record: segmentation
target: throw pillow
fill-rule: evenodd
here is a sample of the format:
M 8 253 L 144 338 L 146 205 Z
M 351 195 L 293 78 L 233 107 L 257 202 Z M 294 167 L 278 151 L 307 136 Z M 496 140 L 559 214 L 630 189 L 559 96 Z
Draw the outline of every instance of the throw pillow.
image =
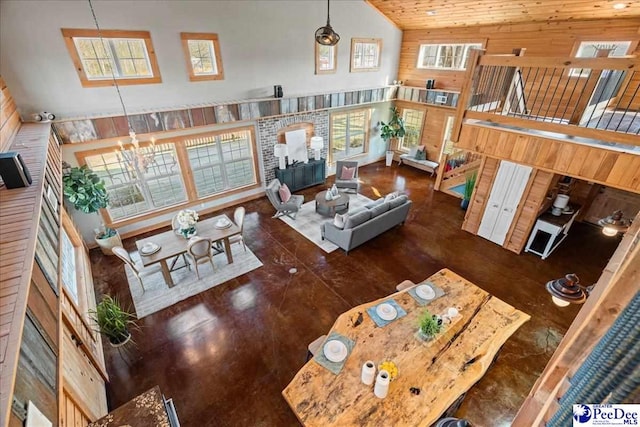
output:
M 341 175 L 340 179 L 346 180 L 353 179 L 355 175 L 355 167 L 350 168 L 343 166 L 342 168 Z
M 396 190 L 395 192 L 390 193 L 385 196 L 384 201 L 385 202 L 387 202 L 393 199 L 394 199 L 399 196 L 399 194 Z
M 416 151 L 415 160 L 426 160 L 426 151 L 425 149 L 421 150 L 420 149 Z
M 348 214 L 346 213 L 344 214 L 336 214 L 334 218 L 334 225 L 338 228 L 343 230 L 344 226 L 348 219 Z
M 279 193 L 280 198 L 283 203 L 287 203 L 291 197 L 291 193 L 290 190 L 286 184 L 282 184 L 278 191 Z

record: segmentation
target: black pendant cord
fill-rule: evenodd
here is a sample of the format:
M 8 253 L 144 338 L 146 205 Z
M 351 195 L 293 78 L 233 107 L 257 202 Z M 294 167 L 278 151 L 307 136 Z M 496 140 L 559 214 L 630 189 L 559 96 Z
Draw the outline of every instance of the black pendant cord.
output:
M 122 97 L 113 69 L 113 63 L 110 68 L 112 80 L 117 92 L 120 103 L 124 113 L 125 118 L 127 121 L 130 133 L 133 131 L 127 112 L 125 105 L 123 101 Z M 104 49 L 104 42 L 99 24 L 93 7 L 92 0 L 88 0 L 88 1 L 93 18 L 96 28 L 97 28 L 98 36 Z
M 330 27 L 330 0 L 327 0 L 327 26 Z

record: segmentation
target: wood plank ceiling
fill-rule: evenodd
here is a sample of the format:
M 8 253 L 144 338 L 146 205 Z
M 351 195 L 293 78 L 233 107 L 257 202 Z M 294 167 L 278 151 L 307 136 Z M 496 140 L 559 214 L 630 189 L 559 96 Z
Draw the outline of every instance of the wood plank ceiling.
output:
M 606 0 L 364 0 L 378 10 L 403 30 L 412 29 L 444 28 L 531 22 L 537 22 L 636 17 L 640 17 L 640 1 Z M 614 5 L 625 5 L 620 9 L 614 8 Z

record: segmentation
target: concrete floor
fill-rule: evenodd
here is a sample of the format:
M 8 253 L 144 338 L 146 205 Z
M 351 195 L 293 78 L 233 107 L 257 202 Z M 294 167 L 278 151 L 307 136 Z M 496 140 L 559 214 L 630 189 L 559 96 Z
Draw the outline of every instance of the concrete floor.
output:
M 586 285 L 596 281 L 619 241 L 604 237 L 595 226 L 576 223 L 562 245 L 545 261 L 532 254 L 516 255 L 490 242 L 461 230 L 464 213 L 459 207 L 460 200 L 433 190 L 434 180 L 425 173 L 406 166 L 385 167 L 383 162 L 360 168 L 361 193 L 373 199 L 394 190 L 404 190 L 414 202 L 405 225 L 393 229 L 345 255 L 342 250 L 327 254 L 282 222 L 271 218 L 274 211 L 265 197 L 246 204 L 245 241 L 265 266 L 140 320 L 140 329 L 133 333 L 135 344 L 124 357 L 105 343 L 107 367 L 111 379 L 107 391 L 111 410 L 157 384 L 166 396 L 173 397 L 182 426 L 295 426 L 299 423 L 280 393 L 305 362 L 307 344 L 330 329 L 337 316 L 351 307 L 388 295 L 404 278 L 418 282 L 446 266 L 507 303 L 531 315 L 531 319 L 508 340 L 488 373 L 469 391 L 457 414 L 470 420 L 476 426 L 507 426 L 513 417 L 580 307 L 557 308 L 544 289 L 545 282 L 575 271 Z M 117 259 L 92 250 L 91 257 L 97 296 L 104 293 L 117 294 L 123 302 L 131 304 L 124 268 Z M 308 202 L 322 187 L 315 187 L 302 192 Z M 134 238 L 124 242 L 129 251 L 135 248 Z M 299 270 L 294 276 L 287 272 L 292 266 Z M 234 208 L 223 210 L 231 217 Z

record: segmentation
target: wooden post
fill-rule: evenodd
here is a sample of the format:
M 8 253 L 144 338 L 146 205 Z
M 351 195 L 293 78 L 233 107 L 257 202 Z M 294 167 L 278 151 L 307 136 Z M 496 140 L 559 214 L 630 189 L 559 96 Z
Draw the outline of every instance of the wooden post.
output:
M 457 142 L 459 138 L 461 130 L 465 112 L 471 99 L 472 93 L 476 85 L 477 75 L 477 66 L 480 58 L 483 54 L 485 50 L 475 49 L 471 49 L 471 53 L 468 59 L 466 71 L 460 95 L 458 101 L 454 124 L 452 131 L 451 138 L 452 141 Z

